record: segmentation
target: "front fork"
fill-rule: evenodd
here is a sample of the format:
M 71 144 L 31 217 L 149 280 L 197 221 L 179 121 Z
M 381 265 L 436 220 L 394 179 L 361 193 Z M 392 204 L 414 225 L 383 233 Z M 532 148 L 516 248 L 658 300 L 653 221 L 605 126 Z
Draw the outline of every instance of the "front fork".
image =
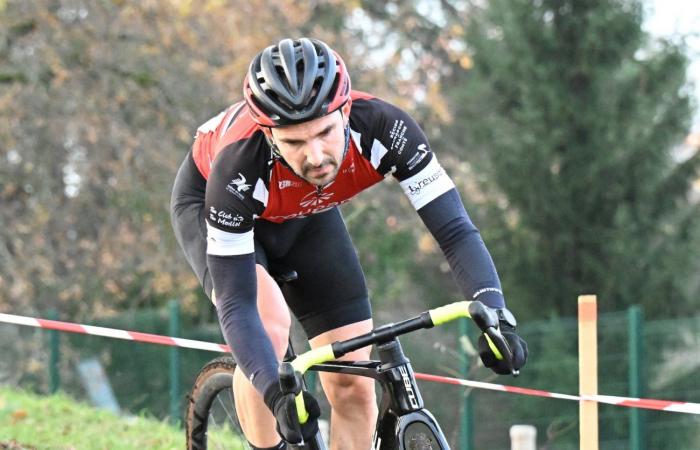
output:
M 437 422 L 430 412 L 424 409 L 424 404 L 410 362 L 404 355 L 398 340 L 395 339 L 377 346 L 381 364 L 378 370 L 378 380 L 382 385 L 383 396 L 380 405 L 375 435 L 373 439 L 373 450 L 404 450 L 413 449 L 436 450 L 450 450 L 446 440 Z

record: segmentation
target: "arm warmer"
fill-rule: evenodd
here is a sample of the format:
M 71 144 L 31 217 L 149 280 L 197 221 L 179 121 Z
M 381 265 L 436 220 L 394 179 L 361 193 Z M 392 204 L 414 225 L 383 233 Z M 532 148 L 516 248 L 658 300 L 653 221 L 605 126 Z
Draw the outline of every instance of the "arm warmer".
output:
M 491 257 L 484 243 L 478 230 L 471 221 L 456 189 L 451 189 L 428 203 L 418 210 L 418 214 L 438 243 L 444 254 L 450 266 L 462 293 L 469 299 L 477 299 L 492 308 L 505 308 L 505 302 L 501 289 L 500 281 Z
M 243 372 L 261 394 L 278 390 L 278 362 L 271 342 L 264 328 L 257 309 L 257 281 L 254 254 L 232 256 L 221 256 L 207 255 L 207 263 L 213 280 L 219 321 L 225 340 L 230 347 L 234 358 Z

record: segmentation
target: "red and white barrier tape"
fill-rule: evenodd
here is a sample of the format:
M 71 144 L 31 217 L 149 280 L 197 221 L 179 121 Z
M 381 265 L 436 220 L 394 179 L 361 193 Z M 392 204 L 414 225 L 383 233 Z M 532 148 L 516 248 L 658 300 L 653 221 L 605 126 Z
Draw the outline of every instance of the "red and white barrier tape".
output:
M 578 401 L 592 401 L 620 406 L 694 414 L 700 414 L 700 404 L 696 403 L 599 395 L 583 396 L 570 395 L 512 386 L 467 380 L 420 373 L 415 373 L 417 379 L 426 381 L 465 386 L 480 389 L 514 393 L 524 395 Z M 0 322 L 75 333 L 92 335 L 163 345 L 218 352 L 231 352 L 227 345 L 206 342 L 124 330 L 84 325 L 73 323 L 20 316 L 0 313 Z
M 225 345 L 206 342 L 131 331 L 93 326 L 83 325 L 73 323 L 27 317 L 0 313 L 0 322 L 10 323 L 20 325 L 57 330 L 67 332 L 100 336 L 119 339 L 163 345 L 203 350 L 217 352 L 230 352 L 229 346 Z
M 466 386 L 481 389 L 513 393 L 525 395 L 576 401 L 591 401 L 619 406 L 675 412 L 694 414 L 700 414 L 700 404 L 696 403 L 649 399 L 621 397 L 616 396 L 598 395 L 586 395 L 582 396 L 563 394 L 513 386 L 473 381 L 466 380 L 420 373 L 415 374 L 417 379 L 426 381 Z

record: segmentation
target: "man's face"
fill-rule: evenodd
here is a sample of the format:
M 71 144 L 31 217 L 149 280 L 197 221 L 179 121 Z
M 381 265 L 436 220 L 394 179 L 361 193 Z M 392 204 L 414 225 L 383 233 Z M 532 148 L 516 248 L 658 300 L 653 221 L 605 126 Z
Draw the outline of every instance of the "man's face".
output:
M 338 110 L 325 116 L 303 123 L 270 129 L 273 139 L 278 148 L 281 155 L 297 174 L 313 185 L 325 186 L 336 178 L 341 164 L 345 145 L 344 128 L 348 118 L 344 106 L 342 115 Z

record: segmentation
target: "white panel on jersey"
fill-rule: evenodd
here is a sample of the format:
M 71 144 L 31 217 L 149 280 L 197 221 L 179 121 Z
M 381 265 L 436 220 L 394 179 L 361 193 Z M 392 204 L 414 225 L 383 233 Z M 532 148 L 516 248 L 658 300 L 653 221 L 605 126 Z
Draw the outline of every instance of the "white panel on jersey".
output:
M 197 133 L 201 133 L 206 134 L 206 133 L 214 131 L 223 119 L 226 113 L 226 109 L 220 113 L 214 117 L 213 117 L 203 124 L 197 129 Z
M 351 138 L 354 142 L 357 149 L 361 151 L 361 133 L 358 132 L 350 128 L 350 134 Z
M 269 193 L 262 179 L 259 178 L 256 183 L 253 194 L 253 198 L 261 202 L 266 206 L 268 202 Z
M 253 230 L 243 233 L 232 233 L 217 229 L 207 223 L 207 254 L 219 256 L 226 256 L 250 254 L 254 252 L 254 239 Z
M 451 189 L 455 187 L 455 185 L 433 155 L 432 159 L 425 168 L 413 176 L 400 182 L 402 188 L 416 210 L 420 209 L 428 203 Z
M 234 104 L 230 109 L 231 112 L 228 118 L 226 123 L 220 130 L 219 137 L 223 136 L 228 129 L 231 125 L 233 120 L 241 109 L 243 108 L 245 102 L 239 102 L 238 104 Z
M 371 150 L 371 162 L 372 166 L 376 169 L 378 168 L 383 158 L 388 152 L 385 146 L 378 140 L 374 139 Z

